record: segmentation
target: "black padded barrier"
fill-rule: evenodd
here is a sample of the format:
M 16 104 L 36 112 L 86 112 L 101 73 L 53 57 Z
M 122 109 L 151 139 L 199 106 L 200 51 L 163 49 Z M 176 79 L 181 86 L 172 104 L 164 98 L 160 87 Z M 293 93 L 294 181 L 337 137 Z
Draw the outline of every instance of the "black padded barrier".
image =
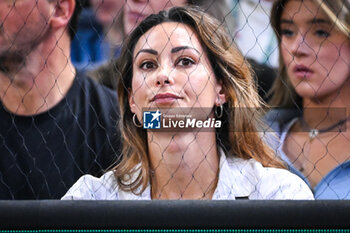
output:
M 55 229 L 272 229 L 346 229 L 350 228 L 350 201 L 250 201 L 246 200 L 228 201 L 72 201 L 44 200 L 42 201 L 0 201 L 0 228 L 9 230 Z

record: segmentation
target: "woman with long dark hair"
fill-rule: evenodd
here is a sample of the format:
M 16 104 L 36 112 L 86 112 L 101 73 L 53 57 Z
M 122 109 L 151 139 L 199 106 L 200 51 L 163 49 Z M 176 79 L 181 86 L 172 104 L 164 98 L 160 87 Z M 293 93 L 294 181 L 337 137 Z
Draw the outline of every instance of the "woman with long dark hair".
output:
M 62 199 L 234 199 L 238 198 L 257 199 L 313 199 L 312 194 L 302 180 L 286 170 L 270 148 L 264 143 L 258 130 L 258 121 L 253 116 L 261 105 L 250 70 L 243 57 L 232 44 L 230 38 L 215 19 L 195 8 L 177 7 L 148 17 L 133 31 L 124 44 L 118 66 L 120 73 L 118 90 L 121 118 L 120 126 L 123 138 L 123 157 L 119 164 L 100 178 L 84 175 Z M 186 121 L 189 115 L 191 122 L 202 119 L 203 125 L 195 123 L 188 124 L 186 129 L 181 129 L 181 123 L 168 129 L 145 129 L 145 122 L 151 123 L 162 114 L 163 120 L 169 112 L 176 116 L 173 120 Z M 153 108 L 151 119 L 146 115 Z M 204 128 L 204 122 L 209 122 L 208 127 Z M 188 114 L 183 118 L 180 113 Z

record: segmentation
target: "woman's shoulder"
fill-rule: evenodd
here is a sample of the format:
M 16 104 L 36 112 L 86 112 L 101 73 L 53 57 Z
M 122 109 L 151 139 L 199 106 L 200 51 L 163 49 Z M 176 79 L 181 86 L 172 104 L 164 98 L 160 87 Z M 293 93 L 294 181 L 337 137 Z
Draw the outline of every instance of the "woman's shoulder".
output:
M 91 175 L 85 175 L 79 178 L 79 179 L 68 191 L 62 198 L 62 200 L 114 200 L 118 199 L 118 190 L 119 190 L 115 176 L 113 171 L 110 171 L 98 178 Z
M 304 181 L 301 178 L 285 169 L 268 167 L 264 167 L 261 163 L 253 159 L 246 160 L 241 158 L 235 157 L 229 157 L 227 161 L 231 171 L 232 171 L 234 176 L 242 176 L 243 179 L 249 179 L 250 184 L 251 188 L 251 192 L 248 199 L 313 199 L 313 195 L 311 191 Z

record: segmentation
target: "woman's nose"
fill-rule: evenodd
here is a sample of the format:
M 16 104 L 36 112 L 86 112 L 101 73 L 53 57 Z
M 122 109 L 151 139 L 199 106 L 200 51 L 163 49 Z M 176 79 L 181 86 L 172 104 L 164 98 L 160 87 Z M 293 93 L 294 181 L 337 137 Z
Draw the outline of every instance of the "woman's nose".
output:
M 293 56 L 298 57 L 302 56 L 307 55 L 311 48 L 310 45 L 306 39 L 307 33 L 303 34 L 299 32 L 298 34 L 291 45 L 290 49 Z
M 159 67 L 159 68 L 156 79 L 156 86 L 158 86 L 169 85 L 173 83 L 173 79 L 172 77 L 174 72 L 176 72 L 167 65 L 166 65 Z

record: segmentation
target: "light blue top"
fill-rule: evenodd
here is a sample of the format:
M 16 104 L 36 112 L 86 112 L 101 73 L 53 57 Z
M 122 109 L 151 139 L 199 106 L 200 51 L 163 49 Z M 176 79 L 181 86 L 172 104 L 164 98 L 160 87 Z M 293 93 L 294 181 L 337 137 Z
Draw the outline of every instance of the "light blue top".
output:
M 350 161 L 346 161 L 333 169 L 314 187 L 313 191 L 315 199 L 350 199 Z M 279 124 L 273 123 L 269 124 L 276 130 L 280 138 L 280 142 L 278 148 L 278 152 L 283 160 L 287 163 L 290 171 L 296 174 L 300 177 L 310 186 L 308 179 L 297 169 L 296 169 L 283 150 L 283 145 L 286 139 L 288 133 L 290 129 L 293 125 L 298 119 L 298 117 L 295 117 L 290 120 L 284 124 L 277 125 Z M 290 116 L 294 114 L 293 113 L 288 115 Z M 285 114 L 280 114 L 285 116 Z

